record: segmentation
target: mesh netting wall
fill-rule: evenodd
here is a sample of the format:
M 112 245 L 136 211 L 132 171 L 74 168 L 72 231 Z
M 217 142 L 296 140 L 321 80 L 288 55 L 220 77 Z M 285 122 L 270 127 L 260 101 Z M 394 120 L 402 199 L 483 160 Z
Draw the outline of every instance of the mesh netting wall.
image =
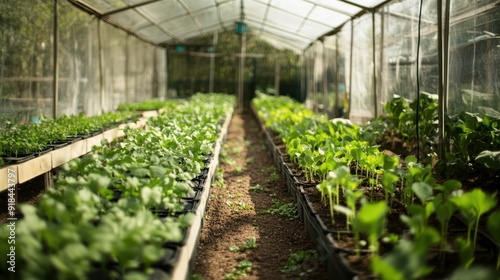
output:
M 373 82 L 373 56 L 372 47 L 373 43 L 372 28 L 372 18 L 370 13 L 358 19 L 353 20 L 354 29 L 353 31 L 355 35 L 353 38 L 354 39 L 352 51 L 352 68 L 350 104 L 349 116 L 353 121 L 358 123 L 363 122 L 372 118 L 375 116 Z
M 159 49 L 103 22 L 71 5 L 66 1 L 57 1 L 58 18 L 57 27 L 58 40 L 54 46 L 54 0 L 40 0 L 28 1 L 16 1 L 15 5 L 8 1 L 1 1 L 0 6 L 0 127 L 8 120 L 17 123 L 37 122 L 40 116 L 54 118 L 54 50 L 57 46 L 58 75 L 57 80 L 58 95 L 57 106 L 57 116 L 84 113 L 88 115 L 94 115 L 102 112 L 115 110 L 119 103 L 145 100 L 154 97 L 166 97 L 166 55 L 164 49 Z M 103 93 L 101 99 L 101 66 L 99 45 L 102 45 L 103 62 Z M 101 25 L 102 42 L 99 44 L 99 24 Z
M 345 89 L 350 102 L 339 102 L 339 107 L 345 103 L 350 105 L 349 117 L 356 122 L 363 122 L 383 113 L 383 105 L 397 94 L 411 100 L 417 99 L 417 84 L 421 94 L 427 94 L 437 99 L 439 82 L 438 47 L 438 9 L 435 1 L 424 0 L 420 11 L 420 0 L 408 0 L 390 3 L 378 10 L 373 17 L 371 13 L 350 21 L 336 35 L 326 38 L 324 42 L 324 49 L 318 48 L 317 42 L 304 51 L 304 72 L 306 76 L 306 84 L 307 99 L 318 111 L 323 112 L 322 107 L 330 108 L 335 101 L 322 97 L 324 92 L 336 96 L 329 91 L 338 87 L 340 100 Z M 500 117 L 500 54 L 497 49 L 500 44 L 500 10 L 494 1 L 482 0 L 469 1 L 457 0 L 451 2 L 451 8 L 449 16 L 450 43 L 448 48 L 449 62 L 447 66 L 449 76 L 445 83 L 449 95 L 441 97 L 446 101 L 447 115 L 453 115 L 464 111 L 484 115 Z M 318 69 L 324 59 L 328 65 L 324 68 L 325 80 Z M 351 23 L 355 34 L 351 50 Z M 446 18 L 445 6 L 443 1 L 443 22 Z M 325 81 L 327 85 L 318 85 Z
M 60 1 L 58 9 L 61 16 L 59 19 L 59 26 L 64 28 L 59 28 L 58 59 L 59 70 L 58 85 L 59 92 L 58 107 L 58 116 L 63 115 L 69 115 L 82 112 L 88 115 L 94 115 L 100 112 L 100 104 L 99 49 L 97 24 L 97 20 L 87 14 L 76 9 L 67 2 Z M 52 97 L 52 92 L 48 94 Z M 50 116 L 50 112 L 45 113 Z
M 464 111 L 500 117 L 500 36 L 500 10 L 494 1 L 452 1 L 450 20 L 450 42 L 448 112 L 451 115 Z
M 53 15 L 51 11 L 53 1 L 38 1 L 17 1 L 15 5 L 8 1 L 0 1 L 0 20 L 1 24 L 0 39 L 0 121 L 2 126 L 8 120 L 15 122 L 29 122 L 40 114 L 52 116 L 53 92 L 53 44 L 52 37 Z

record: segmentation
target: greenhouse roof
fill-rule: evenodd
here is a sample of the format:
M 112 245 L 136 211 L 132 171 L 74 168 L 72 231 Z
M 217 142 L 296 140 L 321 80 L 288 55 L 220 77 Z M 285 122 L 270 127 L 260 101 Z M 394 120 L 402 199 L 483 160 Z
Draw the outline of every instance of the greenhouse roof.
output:
M 252 33 L 280 48 L 287 48 L 299 51 L 304 49 L 319 38 L 326 34 L 333 33 L 346 22 L 350 19 L 377 8 L 385 4 L 389 0 L 69 0 L 69 1 L 106 21 L 126 30 L 145 40 L 157 45 L 177 45 L 188 44 L 191 39 L 202 37 L 210 37 L 214 31 L 238 26 L 244 28 L 235 30 L 245 31 L 247 25 Z M 237 25 L 242 22 L 246 25 Z

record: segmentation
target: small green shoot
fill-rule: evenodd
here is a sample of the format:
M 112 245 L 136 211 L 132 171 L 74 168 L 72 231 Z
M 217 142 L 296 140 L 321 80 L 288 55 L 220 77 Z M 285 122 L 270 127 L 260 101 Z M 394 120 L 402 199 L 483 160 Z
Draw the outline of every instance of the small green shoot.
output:
M 229 250 L 232 252 L 239 252 L 240 250 L 240 248 L 238 246 L 234 245 L 233 245 L 229 247 Z
M 235 168 L 235 172 L 239 174 L 240 173 L 243 171 L 243 167 L 241 166 L 236 166 Z
M 248 164 L 252 164 L 254 162 L 254 158 L 252 157 L 250 157 L 246 159 L 246 163 Z
M 267 179 L 267 183 L 268 182 L 272 183 L 277 181 L 279 180 L 279 176 L 276 173 L 276 171 L 271 171 L 273 172 L 269 175 L 269 179 Z
M 251 186 L 249 189 L 249 191 L 253 191 L 257 192 L 262 191 L 269 191 L 269 189 L 261 186 L 260 184 L 256 184 L 255 186 Z
M 495 195 L 491 195 L 487 194 L 480 189 L 475 189 L 473 190 L 462 195 L 462 196 L 450 198 L 450 201 L 455 204 L 462 213 L 467 221 L 468 225 L 467 244 L 470 244 L 471 241 L 470 236 L 472 229 L 475 225 L 475 230 L 473 240 L 473 248 L 475 248 L 480 217 L 485 213 L 493 209 L 496 205 L 496 199 Z
M 487 228 L 490 235 L 497 243 L 500 243 L 500 222 L 499 224 L 500 218 L 500 211 L 496 210 L 498 211 L 493 212 L 488 218 L 487 223 Z M 500 268 L 500 254 L 498 255 L 497 264 L 497 270 L 499 270 Z
M 262 210 L 259 211 L 259 214 L 273 214 L 288 218 L 290 220 L 292 220 L 298 218 L 298 213 L 295 202 L 289 203 L 278 201 L 273 201 L 273 202 L 272 206 L 268 209 Z
M 244 148 L 240 146 L 232 148 L 231 152 L 235 154 L 239 154 L 239 153 L 243 152 Z
M 239 279 L 240 276 L 244 277 L 248 276 L 248 273 L 250 273 L 252 265 L 251 261 L 245 260 L 241 260 L 235 268 L 233 268 L 232 272 L 228 274 L 226 274 L 224 279 L 229 280 L 235 280 Z
M 254 236 L 251 236 L 250 238 L 245 241 L 244 240 L 243 247 L 242 251 L 251 250 L 251 249 L 255 249 L 257 248 L 256 239 Z
M 192 276 L 191 274 L 190 280 L 203 280 L 203 277 L 199 274 L 193 274 Z
M 287 273 L 291 273 L 296 271 L 302 268 L 302 265 L 312 257 L 315 256 L 316 252 L 315 250 L 300 250 L 296 252 L 291 254 L 290 255 L 285 266 L 280 271 L 280 272 Z

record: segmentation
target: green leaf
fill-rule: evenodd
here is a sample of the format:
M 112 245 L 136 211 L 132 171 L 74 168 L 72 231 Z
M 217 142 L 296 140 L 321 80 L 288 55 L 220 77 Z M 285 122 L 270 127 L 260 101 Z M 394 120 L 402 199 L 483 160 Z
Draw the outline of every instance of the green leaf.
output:
M 490 214 L 487 221 L 487 228 L 490 235 L 497 243 L 500 243 L 500 210 L 498 210 Z
M 395 189 L 395 182 L 396 184 L 399 180 L 399 176 L 391 172 L 387 171 L 385 171 L 383 176 L 382 179 L 382 184 L 387 191 L 393 192 Z
M 134 176 L 140 178 L 148 177 L 149 175 L 150 174 L 148 169 L 144 168 L 139 168 L 132 170 L 131 173 Z
M 484 165 L 488 168 L 493 169 L 500 169 L 500 151 L 495 151 L 483 150 L 475 159 L 476 161 L 483 164 Z
M 424 182 L 416 182 L 411 185 L 412 190 L 422 203 L 422 204 L 426 204 L 430 197 L 431 198 L 432 196 L 432 187 L 428 184 Z
M 163 177 L 166 175 L 166 168 L 165 168 L 161 166 L 154 166 L 154 165 L 149 167 L 149 170 L 152 178 Z
M 355 230 L 367 234 L 369 238 L 370 244 L 374 251 L 374 252 L 378 252 L 378 245 L 377 238 L 382 234 L 385 229 L 386 225 L 386 215 L 389 209 L 385 201 L 381 201 L 377 202 L 372 202 L 364 204 L 359 211 L 355 216 L 352 222 L 353 228 Z

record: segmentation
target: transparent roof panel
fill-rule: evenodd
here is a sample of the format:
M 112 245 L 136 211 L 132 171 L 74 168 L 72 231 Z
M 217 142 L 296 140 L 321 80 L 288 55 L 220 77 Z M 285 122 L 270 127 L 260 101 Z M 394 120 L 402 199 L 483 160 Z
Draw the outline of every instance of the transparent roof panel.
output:
M 177 44 L 198 37 L 210 36 L 212 32 L 224 28 L 233 26 L 242 19 L 251 27 L 251 31 L 262 38 L 279 47 L 284 47 L 296 50 L 302 50 L 321 37 L 343 24 L 355 15 L 363 11 L 363 7 L 372 8 L 388 0 L 67 0 L 73 3 L 119 26 L 144 38 L 154 44 Z

